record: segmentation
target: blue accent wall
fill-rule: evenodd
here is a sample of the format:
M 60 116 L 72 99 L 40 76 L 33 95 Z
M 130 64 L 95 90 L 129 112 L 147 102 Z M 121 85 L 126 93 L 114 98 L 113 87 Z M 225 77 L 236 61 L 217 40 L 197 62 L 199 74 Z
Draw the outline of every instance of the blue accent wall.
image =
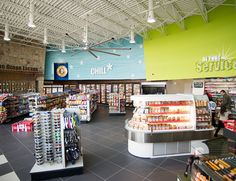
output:
M 67 51 L 66 53 L 62 53 L 59 51 L 46 53 L 45 72 L 45 80 L 54 80 L 54 63 L 68 63 L 68 68 L 69 76 L 68 80 L 108 80 L 115 79 L 119 80 L 124 79 L 146 79 L 146 74 L 145 70 L 144 57 L 143 40 L 140 36 L 135 36 L 136 44 L 129 44 L 128 38 L 114 41 L 114 43 L 108 43 L 103 47 L 110 47 L 108 46 L 117 47 L 129 47 L 133 49 L 129 50 L 110 50 L 110 52 L 116 53 L 121 55 L 120 57 L 96 52 L 93 52 L 101 58 L 97 59 L 90 54 L 89 52 L 76 50 L 77 51 L 72 52 Z

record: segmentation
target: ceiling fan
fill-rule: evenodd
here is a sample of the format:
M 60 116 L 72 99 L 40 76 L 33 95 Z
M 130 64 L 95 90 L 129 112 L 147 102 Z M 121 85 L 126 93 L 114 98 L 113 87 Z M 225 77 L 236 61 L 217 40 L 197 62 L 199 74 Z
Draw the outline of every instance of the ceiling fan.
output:
M 120 56 L 120 54 L 110 52 L 106 51 L 103 50 L 131 50 L 131 48 L 115 47 L 104 48 L 102 47 L 95 47 L 103 44 L 114 40 L 114 38 L 111 38 L 107 40 L 103 41 L 93 45 L 89 45 L 87 42 L 87 40 L 85 40 L 85 44 L 83 45 L 77 40 L 67 33 L 66 32 L 66 36 L 70 38 L 71 39 L 76 42 L 81 49 L 80 50 L 89 52 L 90 54 L 96 58 L 98 58 L 98 56 L 94 53 L 96 52 L 112 55 L 116 56 Z M 87 34 L 87 29 L 85 33 Z M 84 36 L 87 37 L 87 35 Z

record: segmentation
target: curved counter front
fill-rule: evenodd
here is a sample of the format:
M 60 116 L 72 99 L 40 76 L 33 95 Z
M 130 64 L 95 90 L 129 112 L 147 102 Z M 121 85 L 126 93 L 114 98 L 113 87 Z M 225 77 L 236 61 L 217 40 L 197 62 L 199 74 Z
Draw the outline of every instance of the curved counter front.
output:
M 202 141 L 213 137 L 213 133 L 214 129 L 202 130 L 177 130 L 175 131 L 171 130 L 167 130 L 155 132 L 150 132 L 139 130 L 137 130 L 130 128 L 126 125 L 126 129 L 128 133 L 128 149 L 130 153 L 136 156 L 146 158 L 150 158 L 167 156 L 180 155 L 187 155 L 195 152 L 196 151 L 200 152 L 201 154 L 205 154 L 209 153 L 208 147 Z

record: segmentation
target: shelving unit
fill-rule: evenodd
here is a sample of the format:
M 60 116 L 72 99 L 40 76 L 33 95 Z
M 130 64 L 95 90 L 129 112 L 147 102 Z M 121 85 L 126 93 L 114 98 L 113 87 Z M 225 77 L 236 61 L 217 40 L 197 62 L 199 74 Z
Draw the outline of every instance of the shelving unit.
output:
M 126 114 L 125 109 L 125 101 L 124 97 L 120 97 L 118 93 L 110 93 L 109 104 L 109 114 Z
M 196 121 L 196 115 L 195 100 L 193 95 L 185 95 L 181 94 L 177 95 L 173 94 L 167 94 L 165 95 L 143 95 L 131 96 L 131 100 L 133 100 L 135 108 L 133 116 L 130 121 L 129 119 L 125 126 L 128 132 L 128 149 L 131 154 L 141 157 L 154 157 L 189 154 L 193 153 L 196 148 L 201 148 L 203 153 L 208 153 L 209 151 L 206 145 L 201 141 L 207 139 L 212 138 L 214 129 L 209 127 L 206 129 L 196 129 L 197 122 Z
M 0 111 L 1 123 L 6 122 L 4 121 L 9 121 L 14 118 L 20 116 L 24 115 L 29 113 L 29 106 L 28 99 L 27 97 L 22 95 L 20 96 L 16 96 L 12 94 L 4 94 L 1 96 L 0 105 Z
M 81 121 L 90 121 L 93 113 L 97 108 L 97 93 L 93 92 L 95 93 L 83 93 L 71 95 L 67 98 L 66 104 L 67 102 L 67 108 L 71 108 L 78 109 L 78 113 L 79 112 L 81 117 Z
M 70 112 L 70 110 L 59 109 L 55 109 L 51 112 L 45 111 L 40 111 L 35 113 L 33 117 L 34 123 L 35 156 L 36 162 L 30 172 L 32 180 L 40 180 L 52 178 L 57 177 L 69 176 L 77 174 L 81 174 L 83 171 L 83 160 L 81 144 L 80 136 L 79 131 L 79 123 L 78 116 L 75 112 Z M 74 139 L 69 138 L 71 133 Z M 68 143 L 72 145 L 68 148 Z M 72 151 L 77 153 L 71 154 Z M 74 148 L 70 150 L 71 146 Z M 67 151 L 68 149 L 71 151 Z
M 224 90 L 229 93 L 233 102 L 232 103 L 232 107 L 236 108 L 236 78 L 228 78 L 224 79 L 210 79 L 206 81 L 205 82 L 205 91 L 206 91 L 213 97 L 213 101 L 216 102 L 217 106 L 215 113 L 215 120 L 219 120 L 219 115 L 220 105 L 222 101 L 222 97 L 220 93 L 221 90 Z M 236 110 L 235 113 L 236 115 Z
M 4 106 L 4 102 L 8 95 L 9 94 L 0 94 L 0 123 L 2 123 L 6 121 L 7 117 L 7 111 L 5 107 Z
M 45 96 L 41 96 L 37 98 L 37 110 L 51 110 L 55 108 L 65 108 L 66 106 L 66 97 L 67 95 L 63 93 L 55 93 L 53 94 L 48 94 Z
M 132 94 L 133 96 L 133 89 L 132 84 L 125 84 L 125 94 L 126 102 L 126 106 L 131 106 L 132 105 L 131 96 Z
M 211 111 L 209 107 L 209 103 L 208 98 L 206 95 L 195 95 L 194 97 L 195 101 L 196 113 L 196 129 L 213 129 L 212 125 L 211 124 Z
M 236 179 L 235 174 L 229 174 L 236 171 L 236 157 L 231 155 L 232 156 L 220 157 L 212 159 L 206 158 L 205 159 L 198 162 L 194 163 L 194 168 L 191 176 L 191 180 L 196 181 L 200 180 L 205 181 L 209 180 L 214 181 L 234 180 Z

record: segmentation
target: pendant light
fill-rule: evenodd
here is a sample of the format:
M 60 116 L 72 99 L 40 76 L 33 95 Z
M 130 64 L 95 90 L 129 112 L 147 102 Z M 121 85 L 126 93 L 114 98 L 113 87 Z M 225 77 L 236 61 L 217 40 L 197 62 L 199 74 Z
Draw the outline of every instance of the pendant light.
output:
M 10 41 L 9 34 L 9 25 L 7 24 L 5 24 L 5 28 L 4 39 L 6 41 Z
M 32 28 L 35 28 L 36 26 L 34 23 L 34 5 L 33 0 L 31 0 L 30 4 L 29 17 L 28 26 Z
M 130 39 L 129 43 L 134 44 L 135 42 L 135 34 L 133 29 L 131 29 L 130 35 Z
M 148 7 L 148 20 L 147 21 L 148 23 L 152 23 L 156 22 L 154 15 L 153 8 L 153 0 L 149 0 Z
M 62 47 L 61 51 L 62 53 L 66 53 L 65 47 L 65 43 L 63 39 L 62 41 Z
M 48 44 L 47 29 L 47 28 L 44 28 L 44 35 L 43 44 L 46 45 Z

